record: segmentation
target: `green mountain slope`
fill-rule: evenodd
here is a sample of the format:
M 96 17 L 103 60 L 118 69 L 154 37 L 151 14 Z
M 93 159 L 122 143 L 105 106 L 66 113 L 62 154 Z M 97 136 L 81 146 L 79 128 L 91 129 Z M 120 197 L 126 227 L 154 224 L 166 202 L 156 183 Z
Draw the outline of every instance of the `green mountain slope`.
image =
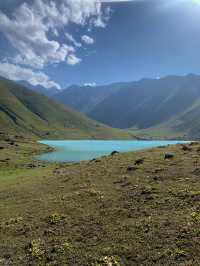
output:
M 143 136 L 144 138 L 150 136 L 156 138 L 163 138 L 161 137 L 170 138 L 183 138 L 191 140 L 194 139 L 199 139 L 200 137 L 200 101 L 198 98 L 193 105 L 184 111 L 165 122 L 150 128 L 134 131 L 136 135 L 140 136 L 141 137 Z
M 32 136 L 56 138 L 100 138 L 104 139 L 115 138 L 130 138 L 129 134 L 123 131 L 116 130 L 105 126 L 92 120 L 87 118 L 79 113 L 54 102 L 46 97 L 31 91 L 13 82 L 4 79 L 0 79 L 0 130 L 4 132 L 25 134 Z

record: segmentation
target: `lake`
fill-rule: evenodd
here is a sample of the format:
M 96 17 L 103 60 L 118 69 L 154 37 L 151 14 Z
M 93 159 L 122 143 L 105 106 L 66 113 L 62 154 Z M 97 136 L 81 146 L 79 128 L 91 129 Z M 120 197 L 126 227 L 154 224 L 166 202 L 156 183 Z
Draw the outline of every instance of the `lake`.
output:
M 36 158 L 43 161 L 54 162 L 77 162 L 85 160 L 89 160 L 100 157 L 105 155 L 109 155 L 112 151 L 124 152 L 133 151 L 151 148 L 161 146 L 165 146 L 173 144 L 184 143 L 184 141 L 162 141 L 158 140 L 146 141 L 136 140 L 120 141 L 116 140 L 112 141 L 86 140 L 66 140 L 62 141 L 44 140 L 38 142 L 48 145 L 56 150 L 55 151 L 37 156 Z

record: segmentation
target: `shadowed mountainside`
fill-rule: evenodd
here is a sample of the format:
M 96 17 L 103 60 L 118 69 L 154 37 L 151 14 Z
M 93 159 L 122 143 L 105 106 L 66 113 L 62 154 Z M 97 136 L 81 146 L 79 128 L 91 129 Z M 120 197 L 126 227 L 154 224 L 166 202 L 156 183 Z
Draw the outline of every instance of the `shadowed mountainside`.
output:
M 179 134 L 188 138 L 198 138 L 200 135 L 200 124 L 199 120 L 200 114 L 200 76 L 191 74 L 183 77 L 177 76 L 169 76 L 159 79 L 145 79 L 135 82 L 107 86 L 91 88 L 84 90 L 84 88 L 73 88 L 65 90 L 56 95 L 56 100 L 62 99 L 63 103 L 67 102 L 68 105 L 73 107 L 86 114 L 91 118 L 113 127 L 122 128 L 132 128 L 141 130 L 145 132 L 150 132 L 157 131 L 164 136 L 166 131 L 173 135 Z M 96 94 L 101 94 L 101 90 L 107 92 L 104 97 L 100 97 Z M 89 101 L 91 95 L 96 101 L 96 103 Z
M 33 91 L 38 93 L 49 97 L 53 97 L 53 95 L 59 93 L 59 91 L 56 87 L 52 87 L 48 89 L 40 85 L 36 85 L 36 86 L 30 84 L 29 82 L 25 81 L 21 81 L 17 82 L 18 84 L 23 86 Z
M 74 85 L 53 95 L 52 98 L 53 98 L 59 102 L 67 106 L 69 106 L 77 110 L 86 114 L 88 114 L 92 113 L 93 109 L 104 100 L 115 92 L 116 92 L 121 88 L 122 84 L 118 83 L 120 84 L 113 84 L 106 86 L 93 87 L 91 86 L 78 86 Z

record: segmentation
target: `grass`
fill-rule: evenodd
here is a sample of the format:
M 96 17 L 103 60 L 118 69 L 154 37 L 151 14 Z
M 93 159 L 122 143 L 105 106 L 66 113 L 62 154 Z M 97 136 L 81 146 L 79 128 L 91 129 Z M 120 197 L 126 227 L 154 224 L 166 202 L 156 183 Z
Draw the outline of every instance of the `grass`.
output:
M 200 247 L 199 243 L 200 231 L 200 184 L 199 180 L 200 172 L 199 164 L 200 160 L 200 143 L 187 144 L 189 150 L 180 145 L 159 148 L 104 157 L 95 161 L 82 162 L 74 164 L 51 164 L 35 161 L 32 156 L 37 153 L 46 151 L 47 147 L 26 139 L 17 139 L 14 145 L 10 145 L 2 135 L 0 145 L 5 148 L 0 152 L 0 265 L 89 265 L 93 266 L 156 265 L 199 265 L 200 257 Z M 167 160 L 163 159 L 166 152 L 175 155 L 172 159 Z M 139 165 L 135 166 L 135 162 L 141 158 L 145 160 Z
M 134 134 L 136 138 L 143 139 L 151 139 L 170 140 L 179 140 L 177 139 L 184 140 L 193 139 L 192 137 L 190 138 L 183 133 L 184 132 L 179 132 L 170 128 L 171 127 L 159 126 L 157 127 L 145 129 L 136 129 L 128 130 Z

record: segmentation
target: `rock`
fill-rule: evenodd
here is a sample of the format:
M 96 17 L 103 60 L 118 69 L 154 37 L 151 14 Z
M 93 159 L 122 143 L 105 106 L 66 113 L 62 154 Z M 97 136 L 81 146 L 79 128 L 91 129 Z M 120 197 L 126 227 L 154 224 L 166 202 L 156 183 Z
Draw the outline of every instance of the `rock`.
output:
M 157 168 L 153 171 L 151 172 L 154 173 L 156 174 L 165 170 L 164 168 Z
M 31 164 L 27 164 L 26 167 L 29 168 L 33 168 L 38 167 L 34 164 L 30 163 Z
M 127 171 L 135 171 L 139 168 L 133 166 L 129 166 L 127 169 Z
M 193 172 L 194 175 L 200 176 L 200 168 L 196 168 Z
M 112 156 L 116 154 L 120 154 L 119 153 L 118 151 L 113 151 L 110 155 Z
M 93 162 L 97 163 L 101 162 L 101 159 L 97 159 L 95 158 L 93 159 L 88 162 Z
M 130 183 L 132 182 L 127 182 L 129 181 L 123 183 L 122 182 L 121 187 L 126 187 L 132 184 Z
M 161 176 L 153 176 L 153 179 L 154 181 L 158 181 L 162 179 Z
M 3 150 L 5 148 L 1 146 L 0 145 L 0 150 Z
M 150 195 L 151 193 L 151 191 L 147 189 L 143 189 L 141 192 L 141 195 Z
M 140 158 L 142 159 L 138 159 L 135 161 L 135 165 L 138 165 L 143 164 L 144 160 L 144 158 Z
M 185 151 L 190 151 L 193 150 L 189 147 L 185 145 L 182 145 L 182 150 Z
M 194 146 L 199 144 L 199 142 L 195 141 L 189 143 L 190 146 Z
M 174 154 L 166 153 L 164 156 L 165 161 L 167 159 L 173 159 L 174 158 Z

